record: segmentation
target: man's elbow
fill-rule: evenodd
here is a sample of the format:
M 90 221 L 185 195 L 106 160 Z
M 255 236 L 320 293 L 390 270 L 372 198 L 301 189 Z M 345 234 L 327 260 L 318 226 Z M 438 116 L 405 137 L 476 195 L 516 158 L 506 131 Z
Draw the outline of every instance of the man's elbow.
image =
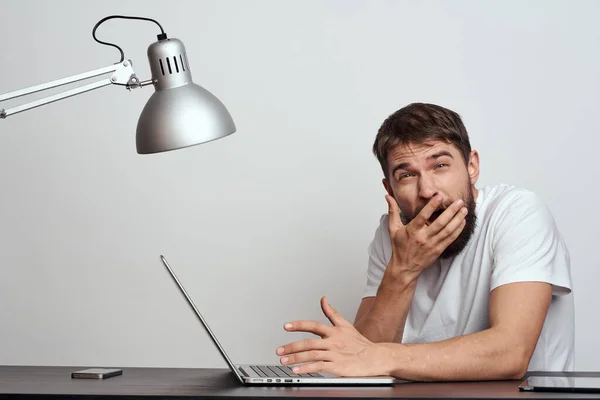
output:
M 506 371 L 504 379 L 513 380 L 520 380 L 526 375 L 527 371 L 528 364 L 522 364 L 520 365 L 515 365 L 514 367 L 510 368 Z
M 530 350 L 522 348 L 515 346 L 509 356 L 509 360 L 505 365 L 506 367 L 502 374 L 506 375 L 502 378 L 507 379 L 511 379 L 518 380 L 524 377 L 527 373 L 532 353 Z

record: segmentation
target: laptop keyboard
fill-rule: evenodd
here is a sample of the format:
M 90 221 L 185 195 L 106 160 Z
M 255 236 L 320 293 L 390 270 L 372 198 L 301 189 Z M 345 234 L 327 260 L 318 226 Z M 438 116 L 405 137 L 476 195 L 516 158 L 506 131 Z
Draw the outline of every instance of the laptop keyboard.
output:
M 323 378 L 325 377 L 318 373 L 298 374 L 294 373 L 290 367 L 286 366 L 268 365 L 270 366 L 250 366 L 251 369 L 257 374 L 262 377 L 279 377 L 283 378 L 294 377 L 304 377 L 308 378 L 312 377 L 317 378 Z

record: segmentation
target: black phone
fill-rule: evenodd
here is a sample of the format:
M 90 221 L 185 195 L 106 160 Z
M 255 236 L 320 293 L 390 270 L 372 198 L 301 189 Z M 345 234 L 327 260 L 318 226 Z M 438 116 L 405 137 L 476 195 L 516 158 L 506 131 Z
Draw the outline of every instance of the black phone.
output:
M 116 376 L 122 375 L 123 372 L 122 369 L 116 368 L 90 368 L 72 372 L 71 378 L 76 379 L 104 379 Z

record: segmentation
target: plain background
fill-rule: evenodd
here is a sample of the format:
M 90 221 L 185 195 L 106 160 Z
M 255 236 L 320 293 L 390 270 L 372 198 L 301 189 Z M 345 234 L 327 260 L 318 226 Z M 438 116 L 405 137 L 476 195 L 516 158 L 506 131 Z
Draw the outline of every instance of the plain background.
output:
M 166 255 L 235 362 L 277 362 L 275 347 L 304 336 L 285 333 L 281 325 L 294 318 L 323 320 L 318 299 L 324 294 L 347 319 L 353 319 L 364 288 L 368 245 L 386 205 L 379 166 L 370 149 L 381 122 L 395 110 L 415 100 L 440 104 L 460 112 L 482 161 L 479 187 L 502 182 L 525 187 L 539 193 L 550 207 L 570 249 L 576 306 L 576 369 L 600 370 L 597 325 L 599 267 L 598 244 L 598 155 L 600 124 L 600 2 L 596 1 L 218 1 L 61 1 L 3 0 L 0 15 L 0 93 L 107 66 L 119 60 L 116 50 L 93 42 L 90 30 L 98 20 L 113 13 L 157 18 L 169 36 L 185 42 L 194 81 L 211 91 L 227 106 L 237 124 L 237 133 L 225 139 L 175 152 L 141 156 L 135 152 L 135 128 L 140 111 L 153 90 L 151 86 L 130 92 L 113 86 L 0 120 L 0 240 L 2 265 L 0 283 L 0 364 L 225 367 L 223 362 L 159 262 L 159 254 Z M 150 78 L 146 50 L 159 33 L 152 23 L 111 19 L 99 28 L 98 37 L 121 45 L 141 79 Z

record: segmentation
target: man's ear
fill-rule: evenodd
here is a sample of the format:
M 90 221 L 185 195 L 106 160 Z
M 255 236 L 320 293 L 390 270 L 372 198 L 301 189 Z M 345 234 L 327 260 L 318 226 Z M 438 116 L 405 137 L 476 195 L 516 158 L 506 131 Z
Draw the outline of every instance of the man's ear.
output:
M 386 178 L 383 178 L 382 182 L 385 189 L 390 196 L 394 197 L 393 191 L 389 182 Z
M 480 170 L 479 167 L 479 156 L 477 151 L 473 150 L 470 154 L 469 159 L 469 161 L 467 165 L 468 172 L 471 184 L 471 185 L 475 185 L 478 179 Z

